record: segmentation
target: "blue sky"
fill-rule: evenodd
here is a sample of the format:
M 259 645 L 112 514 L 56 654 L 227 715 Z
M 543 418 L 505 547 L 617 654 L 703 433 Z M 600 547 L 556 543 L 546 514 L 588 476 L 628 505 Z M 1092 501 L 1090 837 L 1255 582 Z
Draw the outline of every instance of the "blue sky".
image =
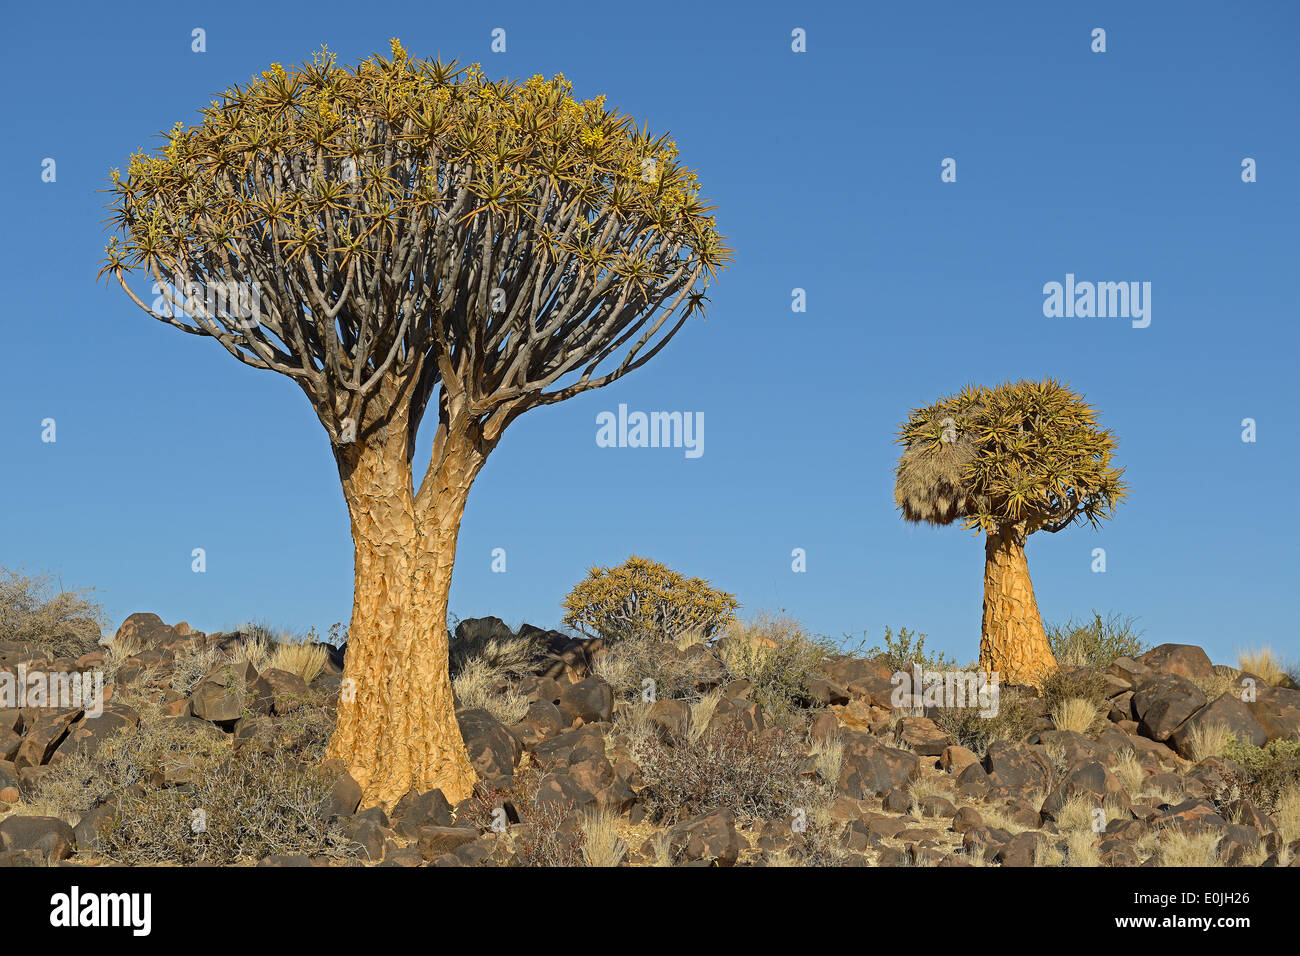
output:
M 461 534 L 451 611 L 556 626 L 563 596 L 589 566 L 643 553 L 735 592 L 747 612 L 782 609 L 830 637 L 908 626 L 964 660 L 977 653 L 984 548 L 968 531 L 907 526 L 892 505 L 895 430 L 909 409 L 969 383 L 1055 375 L 1084 393 L 1118 436 L 1132 496 L 1106 528 L 1032 537 L 1028 551 L 1040 607 L 1048 623 L 1098 610 L 1135 616 L 1149 640 L 1199 643 L 1224 662 L 1240 647 L 1268 643 L 1291 657 L 1298 649 L 1294 596 L 1300 553 L 1289 523 L 1300 456 L 1294 407 L 1298 262 L 1297 8 L 1290 3 L 1004 4 L 994 13 L 967 3 L 843 5 L 751 3 L 742 14 L 698 3 L 436 5 L 321 3 L 140 4 L 75 11 L 22 3 L 7 12 L 1 169 L 8 226 L 0 236 L 5 359 L 0 384 L 0 564 L 55 571 L 67 586 L 95 586 L 114 621 L 142 609 L 213 632 L 254 616 L 291 629 L 348 619 L 353 576 L 347 517 L 327 439 L 296 385 L 236 363 L 219 346 L 156 323 L 95 277 L 103 247 L 105 174 L 223 89 L 277 62 L 304 60 L 324 42 L 349 64 L 400 36 L 413 55 L 480 61 L 491 76 L 565 73 L 581 97 L 605 93 L 610 103 L 676 138 L 685 164 L 696 168 L 738 259 L 714 289 L 708 321 L 693 320 L 653 363 L 609 388 L 529 413 L 512 426 L 475 485 Z M 1152 324 L 1139 330 L 1123 319 L 1044 318 L 1042 285 L 1070 273 L 1080 280 L 1151 282 Z M 706 450 L 597 448 L 596 415 L 618 408 L 703 412 Z M 207 53 L 190 52 L 192 28 L 207 30 Z M 1241 182 L 1242 158 L 1257 160 L 1258 182 Z M 507 573 L 491 572 L 491 549 L 506 549 Z M 207 550 L 207 573 L 191 573 L 194 547 Z M 793 28 L 807 30 L 807 53 L 791 52 Z M 506 29 L 507 53 L 489 51 L 495 27 Z M 1107 52 L 1090 52 L 1093 28 L 1106 29 Z M 792 288 L 806 289 L 807 312 L 791 312 Z M 807 572 L 791 571 L 791 549 L 806 549 Z M 944 158 L 957 160 L 957 182 L 940 182 Z M 44 418 L 56 419 L 57 442 L 40 441 Z M 1257 442 L 1240 440 L 1245 417 L 1257 420 Z M 1090 570 L 1095 547 L 1106 548 L 1107 572 Z M 55 183 L 40 179 L 45 157 L 57 161 Z

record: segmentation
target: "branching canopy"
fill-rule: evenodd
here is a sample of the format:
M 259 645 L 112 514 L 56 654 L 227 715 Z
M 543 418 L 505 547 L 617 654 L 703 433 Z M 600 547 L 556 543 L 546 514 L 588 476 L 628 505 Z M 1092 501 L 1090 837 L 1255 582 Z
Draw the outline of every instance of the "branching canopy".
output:
M 413 431 L 437 388 L 441 423 L 471 421 L 491 436 L 522 411 L 611 382 L 648 361 L 705 301 L 704 288 L 731 257 L 690 172 L 678 165 L 676 146 L 605 106 L 603 97 L 576 102 L 565 78 L 490 82 L 477 67 L 411 59 L 394 39 L 390 58 L 375 54 L 349 70 L 324 51 L 289 71 L 277 64 L 244 87 L 231 87 L 203 110 L 197 126 L 175 126 L 156 155 L 133 154 L 126 173 L 112 172 L 112 235 L 104 267 L 140 306 L 179 330 L 214 338 L 244 364 L 289 375 L 305 390 L 333 439 L 379 393 L 398 396 Z M 164 306 L 146 305 L 125 281 L 138 268 L 152 278 Z
M 1027 533 L 1042 530 L 1055 532 L 1083 520 L 1097 526 L 1127 494 L 1121 470 L 1111 465 L 1117 443 L 1113 433 L 1098 427 L 1095 410 L 1071 389 L 1051 379 L 1040 382 L 1024 381 L 993 387 L 969 386 L 957 394 L 911 412 L 897 439 L 905 448 L 896 471 L 895 499 L 906 520 L 943 525 L 962 519 L 966 527 L 994 534 L 1007 525 L 1017 525 Z

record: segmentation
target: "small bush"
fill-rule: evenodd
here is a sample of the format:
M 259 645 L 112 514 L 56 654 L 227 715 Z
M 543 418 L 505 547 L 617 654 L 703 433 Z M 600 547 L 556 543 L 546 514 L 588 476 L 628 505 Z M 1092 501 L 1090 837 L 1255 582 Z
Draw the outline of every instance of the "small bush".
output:
M 593 567 L 586 578 L 573 588 L 562 604 L 567 612 L 564 623 L 586 635 L 599 637 L 610 642 L 633 636 L 650 635 L 673 641 L 690 632 L 706 640 L 733 620 L 738 604 L 734 596 L 714 588 L 704 578 L 688 578 L 655 561 L 633 556 L 622 565 L 610 568 Z
M 1072 700 L 1082 700 L 1092 704 L 1094 708 L 1099 709 L 1105 705 L 1108 685 L 1100 670 L 1089 667 L 1073 667 L 1066 665 L 1050 673 L 1044 678 L 1041 689 L 1041 695 L 1049 712 Z
M 765 818 L 785 816 L 800 789 L 799 768 L 803 755 L 792 737 L 778 730 L 748 737 L 741 727 L 731 723 L 693 742 L 687 737 L 646 736 L 631 742 L 631 751 L 647 785 L 639 794 L 655 818 L 669 825 L 705 812 L 726 808 L 741 818 Z
M 1015 687 L 1001 687 L 996 715 L 984 716 L 977 707 L 963 707 L 939 708 L 934 711 L 932 718 L 940 729 L 954 738 L 956 743 L 969 749 L 982 757 L 987 751 L 988 745 L 996 740 L 1014 743 L 1021 741 L 1036 728 L 1037 715 L 1030 703 L 1032 699 Z
M 0 641 L 19 642 L 50 651 L 55 658 L 76 658 L 96 648 L 101 638 L 101 629 L 106 620 L 102 607 L 88 596 L 90 589 L 68 591 L 56 586 L 49 574 L 27 575 L 0 567 Z
M 255 860 L 274 854 L 302 854 L 344 860 L 357 853 L 343 832 L 341 823 L 328 823 L 326 814 L 335 778 L 319 764 L 300 762 L 290 754 L 253 750 L 207 768 L 186 786 L 123 794 L 109 827 L 100 838 L 98 852 L 109 861 L 130 865 L 212 863 L 226 865 Z
M 910 670 L 913 664 L 919 664 L 923 670 L 946 670 L 957 669 L 957 662 L 942 653 L 930 654 L 925 651 L 925 642 L 928 636 L 902 627 L 896 636 L 890 627 L 886 626 L 883 644 L 874 646 L 865 652 L 865 657 L 881 659 L 894 673 Z
M 639 635 L 625 638 L 617 642 L 594 663 L 593 672 L 612 686 L 616 699 L 627 701 L 640 700 L 645 679 L 653 680 L 656 700 L 680 699 L 694 696 L 707 658 L 701 657 L 680 658 L 673 643 L 648 635 Z
M 1047 629 L 1047 639 L 1058 664 L 1063 667 L 1090 667 L 1104 669 L 1121 656 L 1137 657 L 1148 649 L 1134 625 L 1134 620 L 1113 614 L 1104 619 L 1095 611 L 1091 622 L 1078 622 L 1071 620 L 1062 625 L 1055 625 Z
M 40 780 L 33 803 L 58 816 L 85 812 L 158 777 L 170 768 L 186 765 L 202 770 L 229 759 L 232 753 L 231 740 L 220 732 L 197 731 L 191 723 L 165 718 L 143 719 L 137 728 L 124 728 L 103 741 L 92 755 L 75 752 L 54 764 Z
M 1276 809 L 1283 793 L 1300 782 L 1300 741 L 1273 740 L 1261 748 L 1234 739 L 1227 742 L 1222 751 L 1223 756 L 1239 765 L 1243 769 L 1234 782 L 1241 795 L 1270 810 Z
M 733 623 L 717 647 L 731 676 L 748 680 L 754 685 L 749 697 L 761 706 L 769 723 L 789 729 L 804 725 L 802 710 L 809 703 L 810 683 L 814 678 L 824 676 L 824 668 L 835 647 L 831 641 L 809 636 L 798 622 L 788 617 L 760 614 L 748 623 Z

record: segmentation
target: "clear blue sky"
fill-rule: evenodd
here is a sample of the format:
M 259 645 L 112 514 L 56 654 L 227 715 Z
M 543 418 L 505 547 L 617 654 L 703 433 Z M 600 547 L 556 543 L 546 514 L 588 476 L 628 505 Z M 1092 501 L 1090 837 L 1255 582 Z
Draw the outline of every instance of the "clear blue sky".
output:
M 322 2 L 13 6 L 5 13 L 2 176 L 7 224 L 0 238 L 4 357 L 0 379 L 0 563 L 58 572 L 66 585 L 98 587 L 114 622 L 141 609 L 212 632 L 253 616 L 293 629 L 348 619 L 353 564 L 347 518 L 326 435 L 289 380 L 237 364 L 216 343 L 169 330 L 94 278 L 102 252 L 106 172 L 231 84 L 327 45 L 349 64 L 400 36 L 413 54 L 482 62 L 490 76 L 565 73 L 581 96 L 598 95 L 677 140 L 737 253 L 705 322 L 693 321 L 652 364 L 613 386 L 522 417 L 507 434 L 471 493 L 452 591 L 452 612 L 556 626 L 562 597 L 588 566 L 644 553 L 735 592 L 747 611 L 782 608 L 831 637 L 908 625 L 966 660 L 978 649 L 983 543 L 967 531 L 906 526 L 892 504 L 895 429 L 909 408 L 972 382 L 1055 375 L 1085 393 L 1118 435 L 1132 495 L 1108 527 L 1032 537 L 1029 562 L 1048 623 L 1097 609 L 1136 616 L 1150 640 L 1202 643 L 1218 661 L 1259 642 L 1295 655 L 1298 550 L 1292 526 L 1300 461 L 1295 394 L 1298 253 L 1297 7 L 1292 3 L 746 4 L 407 4 Z M 705 413 L 705 452 L 597 448 L 595 416 L 618 407 Z M 1082 280 L 1151 282 L 1152 320 L 1044 318 L 1042 285 L 1070 273 Z M 207 30 L 207 53 L 190 52 L 192 28 Z M 1107 30 L 1107 53 L 1090 52 L 1092 28 Z M 489 51 L 494 27 L 507 29 L 507 53 Z M 791 549 L 807 549 L 807 573 L 791 572 Z M 957 160 L 957 183 L 939 181 L 943 158 Z M 194 547 L 207 549 L 207 573 L 190 572 Z M 1242 158 L 1257 160 L 1258 182 L 1241 182 Z M 57 443 L 41 443 L 42 419 L 57 420 Z M 790 51 L 793 28 L 807 30 L 807 53 Z M 807 313 L 791 312 L 793 288 L 807 290 Z M 1090 571 L 1095 547 L 1107 549 L 1107 573 Z M 1257 419 L 1258 442 L 1240 440 L 1245 417 Z M 495 547 L 507 550 L 507 573 L 490 571 Z M 45 157 L 57 160 L 57 182 L 40 181 Z

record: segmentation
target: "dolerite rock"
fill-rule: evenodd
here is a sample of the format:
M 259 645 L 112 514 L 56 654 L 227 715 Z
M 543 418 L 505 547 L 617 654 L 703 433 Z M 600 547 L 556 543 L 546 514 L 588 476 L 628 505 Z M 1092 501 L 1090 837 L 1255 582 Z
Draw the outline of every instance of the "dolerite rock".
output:
M 583 809 L 593 806 L 620 813 L 631 807 L 636 800 L 636 795 L 627 782 L 603 754 L 588 750 L 575 750 L 566 768 L 551 771 L 540 781 L 535 799 L 538 805 L 552 802 Z
M 451 806 L 440 789 L 435 789 L 422 793 L 412 790 L 402 797 L 394 808 L 392 815 L 393 827 L 397 835 L 407 840 L 416 839 L 425 827 L 448 828 L 453 827 L 453 815 Z M 455 846 L 438 852 L 446 852 Z
M 822 706 L 847 704 L 851 698 L 847 689 L 832 679 L 819 677 L 813 677 L 807 681 L 807 693 L 808 699 L 813 705 Z
M 716 654 L 703 644 L 694 644 L 681 651 L 678 659 L 692 669 L 696 680 L 696 688 L 703 692 L 707 692 L 722 685 L 728 681 L 730 675 L 726 667 Z
M 1033 749 L 998 740 L 989 743 L 983 765 L 994 785 L 1021 792 L 1046 789 L 1050 776 L 1050 767 L 1039 748 Z
M 1192 738 L 1198 732 L 1203 733 L 1212 727 L 1222 725 L 1239 740 L 1260 747 L 1268 740 L 1267 734 L 1247 705 L 1233 695 L 1225 693 L 1187 719 L 1169 735 L 1168 741 L 1179 754 L 1189 759 L 1197 759 L 1192 756 Z
M 26 726 L 22 741 L 15 754 L 13 762 L 19 772 L 26 767 L 40 766 L 48 763 L 69 732 L 72 726 L 84 713 L 80 710 L 42 711 L 30 726 Z
M 476 830 L 465 827 L 457 827 L 434 825 L 426 825 L 419 828 L 417 840 L 420 856 L 428 862 L 445 854 L 454 852 L 464 845 L 475 842 L 480 837 Z
M 79 754 L 93 756 L 105 741 L 117 735 L 124 729 L 138 727 L 140 720 L 138 713 L 128 706 L 117 704 L 108 704 L 97 717 L 86 713 L 72 725 L 67 735 L 58 746 L 57 753 L 65 756 Z
M 725 733 L 736 728 L 745 733 L 756 733 L 766 729 L 761 708 L 756 702 L 723 697 L 718 703 L 711 715 L 706 734 Z
M 1046 836 L 1040 832 L 1028 830 L 1011 837 L 993 856 L 993 861 L 1008 867 L 1030 867 L 1034 865 L 1035 854 L 1039 843 L 1046 840 Z
M 742 839 L 736 830 L 734 815 L 728 810 L 720 810 L 695 817 L 678 824 L 670 830 L 668 839 L 674 861 L 701 861 L 723 866 L 731 866 L 736 863 L 743 848 Z
M 931 795 L 922 798 L 917 803 L 917 808 L 924 817 L 933 818 L 942 817 L 950 820 L 958 812 L 955 806 L 948 798 L 938 795 Z
M 1266 733 L 1268 741 L 1279 739 L 1295 739 L 1300 736 L 1300 691 L 1257 684 L 1254 690 L 1254 700 L 1246 700 L 1247 707 Z
M 1208 800 L 1199 798 L 1190 798 L 1168 808 L 1158 818 L 1158 826 L 1176 828 L 1185 832 L 1195 833 L 1227 827 L 1227 822 L 1218 812 L 1214 804 Z
M 560 734 L 538 745 L 533 752 L 534 760 L 541 769 L 546 770 L 566 767 L 576 752 L 605 754 L 603 730 L 609 725 L 586 725 L 586 726 Z
M 134 639 L 145 647 L 161 644 L 166 644 L 177 638 L 188 635 L 178 635 L 173 627 L 166 625 L 158 615 L 150 612 L 137 612 L 128 616 L 115 634 L 115 640 Z
M 1158 646 L 1144 653 L 1137 659 L 1138 663 L 1161 673 L 1175 675 L 1189 679 L 1211 679 L 1214 675 L 1214 668 L 1210 659 L 1202 648 L 1192 645 L 1166 643 Z
M 561 733 L 567 725 L 559 708 L 548 700 L 535 700 L 530 704 L 527 712 L 521 720 L 510 728 L 525 750 L 532 750 L 539 744 Z
M 1181 724 L 1206 704 L 1205 696 L 1198 686 L 1186 677 L 1171 673 L 1160 673 L 1143 681 L 1135 692 L 1134 705 L 1143 734 L 1161 742 L 1166 741 Z
M 248 661 L 226 661 L 216 666 L 197 683 L 190 695 L 190 712 L 197 718 L 214 723 L 226 723 L 239 719 L 249 698 L 249 684 L 257 680 L 258 676 L 256 669 Z
M 954 743 L 953 738 L 939 729 L 932 719 L 926 717 L 908 716 L 900 721 L 899 736 L 900 740 L 909 746 L 911 750 L 923 756 L 941 756 L 946 749 Z
M 613 693 L 611 685 L 595 676 L 589 677 L 562 689 L 559 704 L 559 710 L 566 724 L 571 725 L 578 721 L 585 724 L 611 720 L 613 709 Z
M 284 715 L 303 705 L 308 693 L 307 682 L 297 674 L 275 668 L 268 668 L 255 679 L 250 687 L 253 700 L 252 706 L 256 712 L 267 714 Z
M 856 742 L 852 749 L 846 746 L 836 792 L 854 799 L 882 795 L 893 789 L 906 789 L 909 783 L 919 775 L 919 761 L 915 754 L 883 745 L 863 734 L 858 734 L 871 743 Z
M 74 828 L 75 842 L 78 852 L 82 855 L 93 854 L 98 848 L 100 839 L 113 826 L 117 811 L 116 800 L 110 800 L 109 802 L 93 808 L 81 814 Z
M 495 783 L 508 783 L 522 754 L 522 748 L 519 740 L 487 711 L 480 708 L 464 708 L 455 712 L 470 761 L 480 778 Z
M 651 705 L 648 715 L 650 722 L 659 727 L 670 737 L 680 737 L 685 735 L 688 731 L 690 723 L 690 706 L 684 700 L 657 700 Z
M 5 850 L 36 850 L 41 852 L 47 860 L 52 862 L 67 859 L 74 851 L 76 839 L 72 827 L 56 817 L 10 816 L 0 822 L 0 846 Z
M 326 819 L 352 817 L 356 812 L 363 796 L 363 789 L 347 770 L 341 770 L 332 788 L 330 797 L 326 809 Z
M 509 641 L 515 636 L 510 627 L 500 618 L 489 616 L 481 618 L 466 618 L 459 621 L 455 629 L 453 640 L 476 645 L 493 641 Z
M 978 810 L 970 806 L 961 806 L 952 817 L 952 828 L 955 833 L 962 834 L 980 827 L 984 826 L 984 821 Z

